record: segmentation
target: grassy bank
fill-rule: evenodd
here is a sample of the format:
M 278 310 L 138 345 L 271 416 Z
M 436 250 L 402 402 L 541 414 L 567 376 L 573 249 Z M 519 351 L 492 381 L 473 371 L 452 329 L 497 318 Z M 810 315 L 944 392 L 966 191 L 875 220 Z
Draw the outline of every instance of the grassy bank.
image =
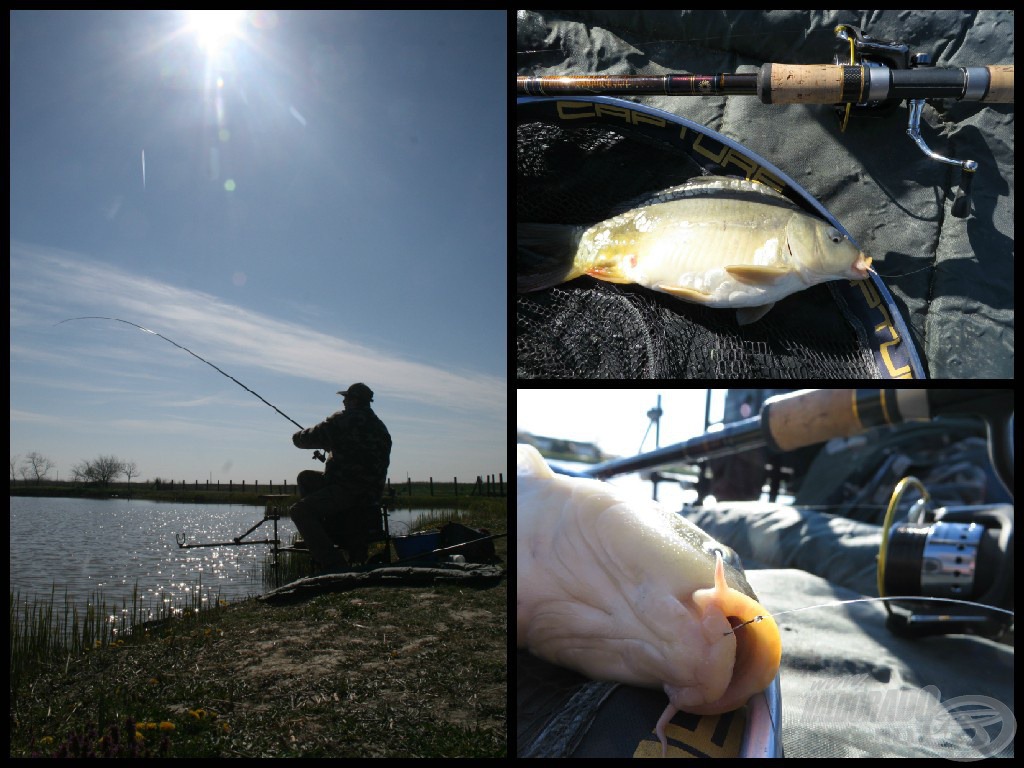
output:
M 29 673 L 11 679 L 11 755 L 98 754 L 183 757 L 220 756 L 270 757 L 457 756 L 496 757 L 506 756 L 507 592 L 505 580 L 487 589 L 448 584 L 425 587 L 375 587 L 319 596 L 294 605 L 272 606 L 256 599 L 224 606 L 135 632 L 124 641 L 85 652 L 52 652 Z M 504 502 L 482 501 L 463 519 L 470 525 L 501 533 L 508 530 Z M 507 538 L 494 540 L 498 555 L 507 564 Z

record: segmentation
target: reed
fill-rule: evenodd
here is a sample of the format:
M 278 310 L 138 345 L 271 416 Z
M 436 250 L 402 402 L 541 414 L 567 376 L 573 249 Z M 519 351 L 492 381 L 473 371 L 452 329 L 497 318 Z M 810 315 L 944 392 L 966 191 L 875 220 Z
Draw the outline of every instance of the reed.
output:
M 466 755 L 497 758 L 506 754 L 507 690 L 507 591 L 504 581 L 486 590 L 440 584 L 425 601 L 423 588 L 374 588 L 280 607 L 248 599 L 212 611 L 199 591 L 182 606 L 161 598 L 151 613 L 149 596 L 126 598 L 119 617 L 95 598 L 93 615 L 128 628 L 106 634 L 107 649 L 85 651 L 85 608 L 78 608 L 79 656 L 39 649 L 58 633 L 57 622 L 74 629 L 74 606 L 61 588 L 30 602 L 11 592 L 11 658 L 27 659 L 28 647 L 41 657 L 36 670 L 11 679 L 10 755 L 19 756 L 211 757 L 424 756 Z M 507 530 L 504 506 L 462 517 L 462 523 L 499 532 Z M 272 667 L 268 645 L 268 641 L 286 654 L 289 664 Z M 323 664 L 325 647 L 344 656 L 345 664 Z M 260 675 L 239 674 L 240 658 L 257 670 Z M 507 558 L 506 538 L 495 541 L 498 557 Z M 439 620 L 452 628 L 439 634 Z
M 183 600 L 174 601 L 162 594 L 155 598 L 155 607 L 139 595 L 137 583 L 133 588 L 130 600 L 122 599 L 119 610 L 109 603 L 99 590 L 90 594 L 83 605 L 71 598 L 66 589 L 63 594 L 62 605 L 58 604 L 58 591 L 56 585 L 52 585 L 49 597 L 41 600 L 37 597 L 23 599 L 20 592 L 9 591 L 10 671 L 13 691 L 18 679 L 46 665 L 62 663 L 67 670 L 75 657 L 116 645 L 123 645 L 136 630 L 144 632 L 173 618 L 185 618 L 216 607 L 220 603 L 219 596 L 208 596 L 213 604 L 204 610 L 202 603 L 204 599 L 200 575 L 199 587 Z

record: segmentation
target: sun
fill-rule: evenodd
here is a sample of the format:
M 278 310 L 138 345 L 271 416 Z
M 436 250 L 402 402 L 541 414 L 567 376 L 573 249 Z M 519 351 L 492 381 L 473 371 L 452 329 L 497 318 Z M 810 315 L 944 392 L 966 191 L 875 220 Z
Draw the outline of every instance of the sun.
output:
M 246 11 L 240 10 L 188 10 L 189 27 L 196 35 L 197 41 L 202 48 L 211 56 L 215 55 L 232 39 L 240 35 L 242 23 L 245 18 Z

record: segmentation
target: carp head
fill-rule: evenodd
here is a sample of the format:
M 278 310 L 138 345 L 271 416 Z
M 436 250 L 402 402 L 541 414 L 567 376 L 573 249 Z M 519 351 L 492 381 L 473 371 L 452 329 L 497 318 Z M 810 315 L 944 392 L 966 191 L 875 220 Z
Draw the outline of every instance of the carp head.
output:
M 862 280 L 867 278 L 872 259 L 860 250 L 837 229 L 822 220 L 802 215 L 794 215 L 786 230 L 787 246 L 795 261 L 795 265 L 809 285 L 836 279 Z

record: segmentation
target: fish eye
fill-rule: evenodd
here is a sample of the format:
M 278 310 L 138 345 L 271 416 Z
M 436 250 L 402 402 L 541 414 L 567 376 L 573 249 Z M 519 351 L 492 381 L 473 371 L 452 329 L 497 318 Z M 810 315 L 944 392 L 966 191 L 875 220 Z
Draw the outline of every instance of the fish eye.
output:
M 833 243 L 834 244 L 838 244 L 842 242 L 843 238 L 840 232 L 834 228 L 830 228 L 828 231 L 828 235 Z

